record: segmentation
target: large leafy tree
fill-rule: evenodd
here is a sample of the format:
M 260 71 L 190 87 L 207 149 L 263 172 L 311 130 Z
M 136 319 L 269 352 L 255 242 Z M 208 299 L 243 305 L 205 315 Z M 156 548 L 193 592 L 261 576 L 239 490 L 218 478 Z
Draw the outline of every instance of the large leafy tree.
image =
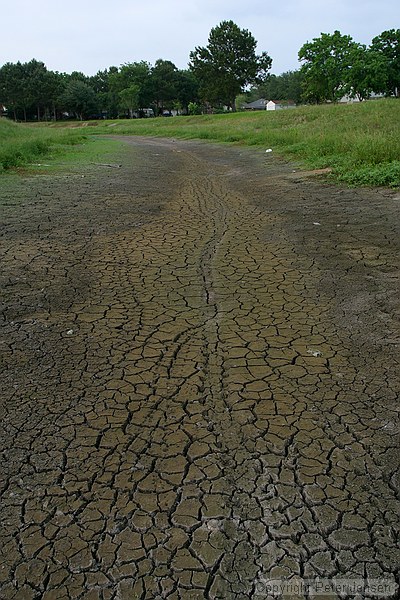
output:
M 262 97 L 268 100 L 292 100 L 297 103 L 301 101 L 303 75 L 301 71 L 297 70 L 295 71 L 288 71 L 278 75 L 270 75 L 264 83 L 259 86 L 256 91 L 256 95 L 253 99 L 254 91 L 252 94 L 252 99 L 256 100 L 258 98 Z
M 136 84 L 132 84 L 128 87 L 123 89 L 119 94 L 120 100 L 120 104 L 123 109 L 128 109 L 130 118 L 134 118 L 134 111 L 140 109 L 139 101 L 140 87 Z
M 336 101 L 346 93 L 346 83 L 347 73 L 352 63 L 352 52 L 357 45 L 350 36 L 341 34 L 337 29 L 333 34 L 322 33 L 319 38 L 314 38 L 312 42 L 308 42 L 301 47 L 298 56 L 302 64 L 301 71 L 304 77 L 304 96 L 306 100 L 315 102 Z
M 400 96 L 400 29 L 392 29 L 383 32 L 372 40 L 371 49 L 384 57 L 386 81 L 385 85 L 380 84 L 380 88 L 374 91 L 380 91 L 388 95 Z
M 118 116 L 119 102 L 120 99 L 117 90 L 112 89 L 111 82 L 112 76 L 119 72 L 117 66 L 112 66 L 107 69 L 98 71 L 94 76 L 90 77 L 89 82 L 90 86 L 92 87 L 96 94 L 101 112 L 110 118 L 114 118 Z
M 130 97 L 132 98 L 132 94 L 127 92 L 121 96 L 121 92 L 128 89 L 132 90 L 132 86 L 137 86 L 137 105 L 139 109 L 148 108 L 151 101 L 150 79 L 151 75 L 151 65 L 147 62 L 141 61 L 139 62 L 127 63 L 121 66 L 118 72 L 113 72 L 110 76 L 110 92 L 117 95 L 119 99 Z M 127 105 L 123 108 L 129 108 Z
M 55 114 L 55 102 L 61 91 L 64 77 L 57 73 L 48 70 L 43 62 L 33 59 L 27 63 L 6 63 L 0 70 L 0 100 L 8 109 L 15 119 L 22 117 L 24 120 L 36 118 L 40 120 L 44 113 L 47 119 L 51 111 Z
M 44 117 L 47 121 L 50 118 L 57 119 L 57 112 L 60 107 L 59 99 L 65 89 L 66 83 L 66 75 L 57 72 L 46 70 L 43 74 L 36 95 L 36 108 L 38 120 L 39 119 Z
M 61 101 L 66 110 L 73 113 L 81 120 L 87 117 L 91 114 L 97 112 L 97 99 L 94 90 L 86 83 L 77 78 L 77 80 L 71 79 L 67 85 L 61 97 Z
M 35 106 L 37 114 L 37 119 L 41 120 L 41 109 L 46 107 L 48 103 L 47 93 L 50 81 L 47 69 L 43 62 L 34 59 L 24 64 L 25 96 L 26 107 Z
M 74 71 L 70 74 L 66 76 L 69 81 L 80 81 L 84 83 L 89 84 L 89 82 L 90 78 L 86 76 L 83 72 L 79 71 Z
M 12 113 L 14 117 L 14 120 L 17 120 L 17 112 L 21 105 L 24 94 L 24 74 L 23 66 L 20 62 L 14 63 L 7 62 L 0 68 L 0 102 L 6 106 L 10 114 Z
M 386 65 L 384 57 L 380 52 L 367 48 L 363 45 L 356 43 L 350 51 L 350 57 L 351 63 L 344 76 L 344 89 L 347 95 L 354 98 L 358 98 L 360 101 L 368 99 L 373 91 L 377 91 L 384 89 L 387 81 L 386 70 Z
M 272 64 L 272 60 L 265 51 L 260 55 L 256 54 L 257 41 L 248 30 L 239 28 L 233 21 L 223 21 L 217 26 L 211 29 L 206 47 L 197 47 L 190 54 L 190 68 L 198 79 L 200 83 L 200 89 L 203 99 L 215 104 L 225 104 L 235 110 L 235 98 L 250 84 L 260 83 L 265 79 Z
M 177 85 L 176 93 L 177 97 L 176 98 L 178 104 L 183 111 L 187 114 L 189 111 L 189 104 L 198 102 L 199 98 L 199 84 L 193 73 L 189 70 L 179 70 L 176 75 L 176 87 Z
M 162 114 L 164 109 L 171 109 L 173 106 L 177 98 L 177 93 L 178 71 L 176 66 L 171 61 L 160 59 L 158 59 L 155 64 L 151 72 L 151 86 L 153 102 L 157 110 L 157 114 Z

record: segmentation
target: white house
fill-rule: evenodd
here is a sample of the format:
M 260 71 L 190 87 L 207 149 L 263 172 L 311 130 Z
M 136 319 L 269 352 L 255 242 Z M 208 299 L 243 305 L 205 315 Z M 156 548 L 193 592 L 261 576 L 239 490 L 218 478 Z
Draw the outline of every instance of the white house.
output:
M 280 104 L 276 101 L 271 100 L 267 102 L 266 109 L 268 111 L 272 111 L 281 109 L 282 108 Z
M 344 96 L 338 100 L 339 103 L 346 104 L 359 103 L 360 99 L 357 97 L 352 97 L 348 95 Z M 371 92 L 371 93 L 368 99 L 370 100 L 377 99 L 381 99 L 385 97 L 384 94 Z
M 344 104 L 346 104 L 359 103 L 360 101 L 358 97 L 351 97 L 348 95 L 346 95 L 341 98 L 340 98 L 338 102 Z
M 272 111 L 276 110 L 285 109 L 295 108 L 296 106 L 294 102 L 290 100 L 281 101 L 275 100 L 270 100 L 266 105 L 266 110 L 268 111 Z
M 245 103 L 240 107 L 247 111 L 262 110 L 275 110 L 292 108 L 296 107 L 295 103 L 291 100 L 280 100 L 282 101 L 274 100 L 269 101 L 263 98 L 257 100 L 250 103 Z

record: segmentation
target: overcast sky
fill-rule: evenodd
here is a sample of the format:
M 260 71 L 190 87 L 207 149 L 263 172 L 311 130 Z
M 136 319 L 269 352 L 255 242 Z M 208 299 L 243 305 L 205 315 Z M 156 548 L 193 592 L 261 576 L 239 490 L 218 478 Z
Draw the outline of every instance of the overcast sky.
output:
M 144 60 L 153 64 L 159 58 L 172 61 L 179 68 L 186 68 L 189 60 L 189 52 L 197 46 L 206 46 L 210 29 L 224 20 L 232 20 L 241 28 L 248 29 L 258 42 L 257 52 L 267 51 L 273 60 L 272 72 L 278 74 L 284 71 L 298 68 L 297 53 L 303 44 L 324 33 L 331 33 L 336 29 L 362 43 L 369 44 L 373 37 L 385 30 L 400 27 L 400 0 L 155 0 L 69 0 L 65 3 L 54 0 L 1 0 L 0 66 L 6 62 L 28 61 L 32 58 L 43 61 L 49 69 L 64 72 L 76 70 L 91 75 L 112 65 L 119 66 L 124 63 Z

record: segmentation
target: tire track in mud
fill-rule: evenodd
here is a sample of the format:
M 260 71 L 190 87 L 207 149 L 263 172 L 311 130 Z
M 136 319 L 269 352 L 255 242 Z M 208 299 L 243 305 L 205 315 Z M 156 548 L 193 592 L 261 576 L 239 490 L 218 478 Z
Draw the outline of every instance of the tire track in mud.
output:
M 373 359 L 353 341 L 333 310 L 335 293 L 320 293 L 321 272 L 334 274 L 328 255 L 338 242 L 336 229 L 320 242 L 328 267 L 297 245 L 290 223 L 292 210 L 296 226 L 303 215 L 296 205 L 299 196 L 311 203 L 320 186 L 291 180 L 287 168 L 273 164 L 270 178 L 251 155 L 215 147 L 161 140 L 131 140 L 124 168 L 118 174 L 97 172 L 82 182 L 39 182 L 20 192 L 29 202 L 26 220 L 10 211 L 4 256 L 5 274 L 18 301 L 9 296 L 4 309 L 6 384 L 4 397 L 2 513 L 4 522 L 0 587 L 1 598 L 173 598 L 265 598 L 269 579 L 329 577 L 386 579 L 392 583 L 397 575 L 398 504 L 396 474 L 396 358 L 391 354 L 392 377 L 382 367 L 390 356 L 381 349 Z M 395 241 L 392 230 L 382 228 L 381 244 Z M 41 225 L 47 210 L 50 226 L 46 232 Z M 26 263 L 31 269 L 23 287 L 21 283 Z M 55 206 L 39 203 L 48 193 Z M 80 264 L 86 275 L 74 282 Z M 385 268 L 394 268 L 388 256 Z

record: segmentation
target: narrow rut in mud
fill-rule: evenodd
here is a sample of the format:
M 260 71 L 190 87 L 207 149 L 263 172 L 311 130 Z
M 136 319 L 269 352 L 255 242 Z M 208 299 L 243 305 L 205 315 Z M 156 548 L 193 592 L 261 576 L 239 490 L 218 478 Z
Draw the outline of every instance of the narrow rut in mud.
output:
M 295 173 L 293 166 L 255 151 L 176 141 L 127 138 L 121 170 L 93 168 L 82 175 L 24 178 L 15 188 L 3 187 L 5 223 L 2 235 L 2 342 L 4 373 L 1 406 L 1 536 L 0 597 L 6 599 L 221 599 L 268 598 L 268 581 L 312 581 L 318 578 L 384 582 L 391 594 L 398 579 L 398 483 L 399 308 L 398 299 L 400 197 L 390 190 L 347 190 Z M 305 590 L 285 597 L 309 598 Z

